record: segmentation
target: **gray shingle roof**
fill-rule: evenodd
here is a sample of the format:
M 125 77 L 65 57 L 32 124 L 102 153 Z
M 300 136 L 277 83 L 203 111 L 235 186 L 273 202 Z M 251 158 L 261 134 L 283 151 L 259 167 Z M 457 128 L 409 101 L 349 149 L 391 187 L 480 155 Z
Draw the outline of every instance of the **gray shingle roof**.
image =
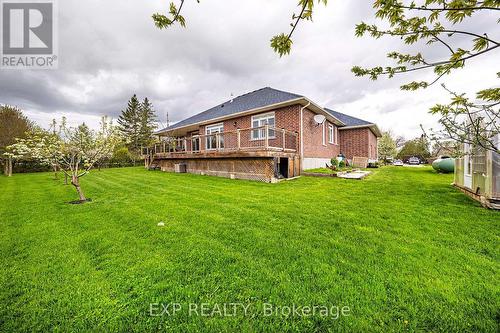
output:
M 253 109 L 259 108 L 300 98 L 305 98 L 304 96 L 275 89 L 269 87 L 265 87 L 234 98 L 232 101 L 227 101 L 209 109 L 156 132 L 159 133 L 167 130 L 171 130 L 226 116 Z M 374 125 L 373 123 L 344 114 L 327 108 L 323 108 L 329 113 L 347 126 L 355 126 Z
M 346 125 L 344 126 L 357 126 L 372 125 L 375 124 L 361 119 L 344 114 L 327 108 L 324 108 L 325 110 L 341 121 Z
M 227 101 L 205 111 L 183 120 L 177 123 L 159 131 L 171 130 L 182 127 L 209 120 L 226 116 L 245 111 L 291 100 L 303 97 L 303 96 L 295 94 L 274 89 L 269 87 L 267 87 L 239 96 L 234 98 L 232 102 Z

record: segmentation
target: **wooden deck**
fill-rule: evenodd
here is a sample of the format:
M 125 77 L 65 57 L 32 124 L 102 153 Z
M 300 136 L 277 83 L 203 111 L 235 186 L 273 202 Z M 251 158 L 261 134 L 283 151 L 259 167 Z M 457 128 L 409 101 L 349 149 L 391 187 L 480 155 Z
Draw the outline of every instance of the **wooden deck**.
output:
M 143 156 L 152 159 L 196 159 L 219 158 L 248 158 L 295 157 L 298 151 L 298 133 L 283 129 L 267 126 L 260 126 L 262 127 L 239 129 L 235 130 L 203 135 L 192 135 L 188 137 L 166 137 L 152 146 L 143 148 Z
M 287 157 L 292 158 L 296 156 L 296 152 L 293 150 L 286 150 L 269 148 L 267 149 L 237 150 L 225 150 L 211 151 L 189 152 L 170 152 L 153 154 L 154 158 L 159 160 L 164 159 L 199 159 L 222 158 L 258 158 Z

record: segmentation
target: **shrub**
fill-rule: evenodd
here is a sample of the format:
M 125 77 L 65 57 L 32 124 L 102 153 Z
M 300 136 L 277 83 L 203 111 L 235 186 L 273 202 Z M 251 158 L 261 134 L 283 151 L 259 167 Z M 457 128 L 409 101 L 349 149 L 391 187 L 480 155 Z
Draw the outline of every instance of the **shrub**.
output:
M 338 159 L 337 161 L 336 157 L 332 157 L 334 158 L 331 158 L 331 165 L 336 167 L 337 165 L 338 167 Z
M 134 159 L 138 159 L 136 156 L 125 147 L 118 147 L 113 153 L 113 154 L 112 158 L 104 163 L 103 162 L 103 166 L 114 167 L 130 166 L 134 164 Z
M 346 165 L 345 160 L 341 160 L 338 165 L 340 168 L 344 168 Z

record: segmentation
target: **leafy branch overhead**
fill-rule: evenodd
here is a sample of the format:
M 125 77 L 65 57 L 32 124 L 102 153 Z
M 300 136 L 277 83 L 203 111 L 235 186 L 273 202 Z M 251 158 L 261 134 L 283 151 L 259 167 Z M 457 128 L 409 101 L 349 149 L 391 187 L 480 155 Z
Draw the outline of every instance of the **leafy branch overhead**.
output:
M 414 90 L 427 87 L 439 81 L 444 75 L 449 74 L 452 70 L 464 67 L 467 60 L 474 58 L 496 49 L 500 46 L 500 42 L 489 37 L 487 33 L 477 33 L 453 28 L 453 26 L 481 11 L 500 11 L 500 1 L 454 0 L 450 1 L 438 0 L 427 0 L 424 5 L 418 6 L 413 0 L 409 5 L 405 5 L 399 0 L 377 0 L 373 6 L 376 10 L 375 17 L 385 21 L 389 24 L 389 28 L 385 29 L 380 28 L 376 25 L 370 25 L 364 22 L 356 25 L 355 33 L 358 38 L 367 34 L 376 39 L 387 36 L 400 38 L 405 44 L 410 45 L 420 42 L 429 45 L 438 44 L 442 46 L 448 55 L 441 59 L 429 60 L 420 53 L 408 54 L 395 51 L 386 55 L 390 59 L 395 60 L 396 66 L 365 68 L 358 66 L 352 67 L 352 72 L 357 76 L 368 76 L 375 81 L 381 75 L 386 75 L 391 78 L 397 74 L 433 68 L 436 78 L 432 81 L 414 81 L 402 86 L 402 90 Z M 454 47 L 452 43 L 463 42 L 466 37 L 470 42 L 470 48 Z M 414 13 L 426 13 L 422 16 L 409 16 Z M 452 28 L 444 26 L 441 21 L 447 22 Z
M 156 13 L 152 15 L 154 21 L 156 26 L 160 29 L 164 29 L 171 26 L 177 21 L 182 27 L 186 27 L 185 18 L 180 14 L 185 1 L 186 0 L 181 0 L 178 9 L 174 2 L 171 2 L 169 6 L 169 13 L 168 11 L 169 16 L 162 14 Z M 199 0 L 196 1 L 199 2 Z
M 300 21 L 305 20 L 312 21 L 312 17 L 315 1 L 313 0 L 300 0 L 298 4 L 300 10 L 300 14 L 293 13 L 292 16 L 291 30 L 288 34 L 282 33 L 274 36 L 271 40 L 271 46 L 275 52 L 277 52 L 281 56 L 289 54 L 293 43 L 291 38 Z M 164 29 L 174 25 L 175 22 L 179 22 L 182 27 L 186 27 L 186 22 L 184 17 L 180 14 L 182 10 L 185 0 L 180 0 L 179 8 L 175 3 L 171 2 L 169 8 L 168 15 L 157 13 L 152 15 L 153 20 L 157 28 Z M 317 2 L 327 5 L 327 0 L 317 0 Z M 201 1 L 195 0 L 199 3 Z
M 388 53 L 387 57 L 396 62 L 395 66 L 364 68 L 356 66 L 351 69 L 356 76 L 369 76 L 373 81 L 382 75 L 391 78 L 397 74 L 414 72 L 429 69 L 433 70 L 435 77 L 430 81 L 413 81 L 401 86 L 402 90 L 415 90 L 431 86 L 453 71 L 465 67 L 470 60 L 499 50 L 500 41 L 485 32 L 479 32 L 464 28 L 460 24 L 466 19 L 470 22 L 478 22 L 485 23 L 486 19 L 494 20 L 491 25 L 498 25 L 499 21 L 491 16 L 477 14 L 500 13 L 500 1 L 452 0 L 426 0 L 421 6 L 412 1 L 406 5 L 401 0 L 377 0 L 373 6 L 376 10 L 375 17 L 387 23 L 385 28 L 363 22 L 357 25 L 355 32 L 357 37 L 368 35 L 376 39 L 387 36 L 398 38 L 405 44 L 420 47 L 427 44 L 437 55 L 440 48 L 443 55 L 436 59 L 429 59 L 420 52 L 409 54 L 396 51 Z M 482 149 L 500 152 L 495 138 L 499 135 L 500 113 L 500 88 L 492 87 L 478 91 L 474 101 L 465 95 L 449 90 L 443 83 L 443 87 L 451 96 L 450 104 L 437 104 L 430 109 L 431 114 L 439 116 L 440 129 L 431 131 L 429 137 L 435 141 L 452 141 L 469 144 Z
M 289 54 L 293 43 L 291 38 L 298 25 L 301 20 L 308 20 L 312 21 L 312 17 L 314 6 L 314 0 L 299 0 L 299 7 L 302 9 L 298 15 L 294 13 L 292 15 L 292 24 L 290 22 L 291 30 L 288 34 L 282 33 L 275 36 L 271 39 L 271 46 L 275 52 L 276 52 L 281 56 Z M 318 3 L 323 3 L 326 7 L 327 3 L 327 0 L 318 0 Z

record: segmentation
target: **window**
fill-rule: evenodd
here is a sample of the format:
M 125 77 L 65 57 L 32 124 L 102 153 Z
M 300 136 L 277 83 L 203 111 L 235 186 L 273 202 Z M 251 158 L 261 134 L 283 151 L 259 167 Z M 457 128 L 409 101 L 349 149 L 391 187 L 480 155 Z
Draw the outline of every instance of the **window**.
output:
M 335 140 L 335 133 L 334 126 L 330 124 L 328 126 L 328 140 L 330 144 L 334 144 Z
M 275 124 L 275 116 L 274 112 L 255 116 L 252 117 L 252 128 L 257 128 L 254 130 L 252 130 L 252 140 L 260 140 L 264 139 L 266 135 L 264 126 L 268 125 L 269 127 L 268 134 L 268 138 L 272 139 L 275 138 L 275 132 L 274 128 Z
M 219 133 L 223 133 L 223 124 L 217 124 L 215 125 L 207 126 L 206 129 L 206 149 L 208 150 L 219 149 L 224 148 L 224 138 L 222 134 L 218 135 Z

